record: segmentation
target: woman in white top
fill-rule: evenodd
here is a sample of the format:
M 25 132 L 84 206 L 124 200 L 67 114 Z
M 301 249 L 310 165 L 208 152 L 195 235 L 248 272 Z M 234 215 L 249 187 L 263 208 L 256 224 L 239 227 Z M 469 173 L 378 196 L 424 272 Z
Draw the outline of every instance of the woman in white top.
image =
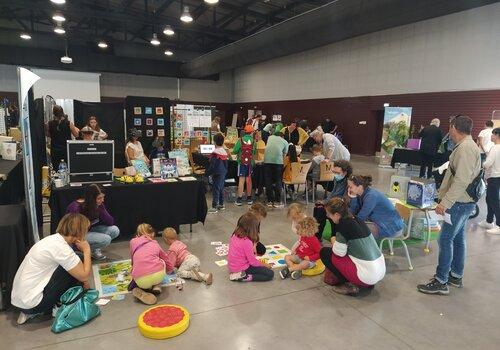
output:
M 129 164 L 132 164 L 132 160 L 144 160 L 145 164 L 149 164 L 149 159 L 144 153 L 141 142 L 138 140 L 141 135 L 141 131 L 135 128 L 129 129 L 129 140 L 126 145 L 125 151 Z
M 94 131 L 93 138 L 95 140 L 104 140 L 108 138 L 108 134 L 102 129 L 100 127 L 96 117 L 94 116 L 90 116 L 88 120 L 87 125 L 88 126 Z
M 500 182 L 500 128 L 496 128 L 492 131 L 491 139 L 493 146 L 491 147 L 484 163 L 485 175 L 487 178 L 487 191 L 486 195 L 487 211 L 487 216 L 486 221 L 482 221 L 479 225 L 482 227 L 487 229 L 487 233 L 494 234 L 500 234 L 500 202 L 499 198 Z M 496 221 L 494 224 L 494 217 Z
M 42 314 L 50 313 L 64 292 L 73 286 L 82 285 L 87 289 L 89 288 L 88 282 L 91 269 L 91 257 L 90 246 L 85 239 L 90 223 L 86 217 L 80 214 L 66 214 L 59 223 L 56 234 L 48 236 L 35 244 L 25 257 L 16 274 L 11 295 L 11 304 L 21 310 L 17 323 L 22 325 L 28 320 Z M 72 244 L 83 253 L 83 263 L 73 249 Z

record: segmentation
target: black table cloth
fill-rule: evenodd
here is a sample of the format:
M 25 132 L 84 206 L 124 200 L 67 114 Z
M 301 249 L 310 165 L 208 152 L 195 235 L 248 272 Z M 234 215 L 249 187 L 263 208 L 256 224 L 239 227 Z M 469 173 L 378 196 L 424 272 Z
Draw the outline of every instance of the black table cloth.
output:
M 21 203 L 24 199 L 24 180 L 22 160 L 20 159 L 15 161 L 0 159 L 0 174 L 7 174 L 7 179 L 3 181 L 0 180 L 0 205 L 17 204 Z
M 159 183 L 155 184 L 148 182 L 141 184 L 119 184 L 115 183 L 110 186 L 102 187 L 106 196 L 105 201 L 106 207 L 115 220 L 115 224 L 120 228 L 120 237 L 129 238 L 134 235 L 137 227 L 141 223 L 149 223 L 157 230 L 162 230 L 168 226 L 177 227 L 182 224 L 192 224 L 205 221 L 207 210 L 205 187 L 201 181 L 179 181 L 171 183 Z M 61 218 L 65 215 L 68 205 L 75 199 L 82 198 L 84 187 L 67 187 L 52 189 L 49 203 L 51 210 L 51 233 L 54 233 Z
M 396 163 L 403 163 L 411 165 L 421 166 L 422 162 L 422 158 L 420 150 L 407 149 L 403 148 L 395 148 L 391 161 L 391 167 L 394 168 Z M 449 155 L 447 154 L 438 153 L 435 159 L 434 166 L 439 166 L 446 162 Z
M 33 239 L 28 229 L 26 210 L 24 205 L 16 204 L 18 205 L 0 205 L 0 285 L 5 284 L 5 292 L 2 296 L 2 307 L 5 308 L 9 306 L 12 287 L 15 275 L 26 254 L 33 243 Z
M 238 162 L 234 160 L 230 159 L 228 159 L 228 171 L 226 177 L 226 179 L 235 179 L 237 185 L 238 181 L 238 175 L 237 170 L 238 166 Z M 207 168 L 208 168 L 209 162 L 209 156 L 207 155 L 196 152 L 192 153 L 193 162 L 197 165 Z

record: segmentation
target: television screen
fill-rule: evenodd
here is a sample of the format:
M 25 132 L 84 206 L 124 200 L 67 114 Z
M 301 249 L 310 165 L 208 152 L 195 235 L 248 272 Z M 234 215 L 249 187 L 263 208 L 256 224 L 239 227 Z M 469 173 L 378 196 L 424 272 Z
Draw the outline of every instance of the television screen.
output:
M 103 181 L 108 179 L 112 181 L 112 177 L 114 165 L 114 141 L 68 141 L 67 145 L 68 159 L 68 169 L 70 176 L 70 180 L 81 182 Z M 102 176 L 97 176 L 92 179 L 93 176 L 98 174 L 102 174 Z M 90 175 L 90 178 L 86 176 L 83 175 Z

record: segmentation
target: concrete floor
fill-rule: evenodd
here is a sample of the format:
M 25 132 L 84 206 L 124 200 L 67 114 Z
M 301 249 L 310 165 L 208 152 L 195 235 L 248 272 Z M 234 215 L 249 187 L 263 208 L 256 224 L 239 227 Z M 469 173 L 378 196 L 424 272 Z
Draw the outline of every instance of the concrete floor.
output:
M 195 225 L 191 238 L 186 228 L 182 236 L 192 252 L 200 257 L 204 271 L 213 271 L 215 283 L 209 287 L 188 280 L 183 291 L 178 291 L 173 287 L 165 288 L 159 299 L 161 303 L 173 303 L 185 306 L 191 312 L 191 325 L 185 333 L 173 339 L 160 341 L 143 338 L 136 327 L 137 316 L 146 308 L 129 295 L 122 301 L 113 301 L 101 308 L 102 315 L 85 326 L 57 335 L 50 332 L 51 319 L 38 320 L 22 326 L 15 326 L 17 314 L 10 312 L 0 312 L 0 340 L 6 349 L 121 349 L 156 349 L 160 348 L 191 349 L 400 349 L 498 349 L 500 342 L 499 326 L 500 322 L 500 237 L 489 236 L 475 224 L 485 216 L 485 204 L 481 202 L 481 213 L 477 219 L 470 222 L 468 233 L 468 256 L 463 289 L 451 288 L 450 296 L 429 296 L 418 293 L 415 286 L 428 280 L 435 272 L 437 244 L 432 242 L 430 255 L 423 255 L 423 244 L 409 247 L 415 270 L 409 271 L 401 249 L 396 249 L 395 256 L 386 257 L 387 275 L 371 294 L 356 298 L 336 295 L 322 281 L 322 277 L 307 277 L 297 281 L 276 279 L 266 283 L 237 283 L 229 281 L 226 267 L 218 267 L 213 262 L 220 259 L 209 242 L 227 240 L 239 216 L 248 209 L 246 205 L 240 208 L 228 204 L 226 212 L 208 216 L 205 226 Z M 273 210 L 262 224 L 261 239 L 266 243 L 283 243 L 290 248 L 295 239 L 285 218 L 285 210 Z M 371 173 L 375 179 L 375 186 L 385 191 L 393 170 L 379 169 L 371 158 L 356 157 L 353 162 L 357 173 Z M 106 252 L 111 259 L 128 258 L 128 242 L 119 242 L 111 245 Z

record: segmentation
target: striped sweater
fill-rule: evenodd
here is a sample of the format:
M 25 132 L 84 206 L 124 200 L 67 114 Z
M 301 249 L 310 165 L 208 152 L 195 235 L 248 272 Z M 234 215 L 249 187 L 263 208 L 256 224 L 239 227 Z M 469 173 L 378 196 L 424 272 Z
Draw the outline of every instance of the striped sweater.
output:
M 383 254 L 381 253 L 375 240 L 369 229 L 363 221 L 356 217 L 350 218 L 342 218 L 335 227 L 336 233 L 336 240 L 332 248 L 334 254 L 340 257 L 348 255 L 356 266 L 358 278 L 363 282 L 369 285 L 373 285 L 382 280 L 385 275 L 386 268 Z

